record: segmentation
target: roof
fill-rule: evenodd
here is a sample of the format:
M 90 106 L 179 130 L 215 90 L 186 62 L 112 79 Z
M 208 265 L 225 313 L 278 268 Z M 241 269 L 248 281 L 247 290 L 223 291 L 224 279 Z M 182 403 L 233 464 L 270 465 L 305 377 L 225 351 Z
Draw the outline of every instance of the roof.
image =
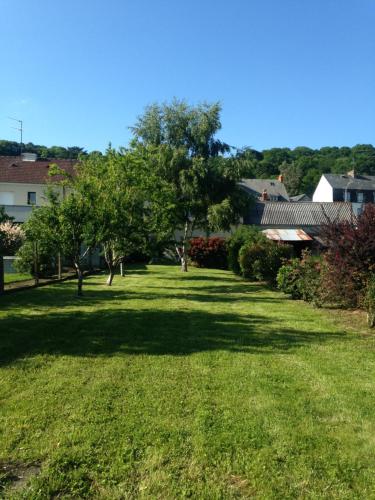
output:
M 74 165 L 77 164 L 77 160 L 58 159 L 30 161 L 22 161 L 21 157 L 9 156 L 0 156 L 0 182 L 19 183 L 42 184 L 46 184 L 49 178 L 48 173 L 49 166 L 55 164 L 69 173 L 74 175 Z M 60 180 L 61 176 L 57 176 L 53 179 Z
M 314 240 L 306 232 L 301 229 L 266 229 L 262 231 L 267 237 L 269 239 L 276 241 L 309 241 Z
M 274 226 L 281 228 L 286 226 L 294 228 L 298 228 L 305 226 L 320 226 L 328 222 L 352 220 L 353 214 L 351 203 L 345 202 L 326 202 L 322 203 L 316 202 L 257 202 L 250 210 L 249 216 L 245 220 L 246 224 L 251 224 L 263 226 Z
M 304 202 L 310 202 L 312 201 L 310 197 L 308 195 L 304 194 L 299 194 L 301 195 L 292 196 L 290 197 L 290 201 L 295 202 L 303 201 Z
M 361 175 L 356 175 L 355 177 L 345 174 L 322 174 L 334 189 L 345 189 L 349 187 L 352 189 L 363 190 L 375 190 L 375 176 Z
M 256 196 L 260 196 L 265 189 L 270 197 L 277 196 L 283 198 L 283 201 L 289 201 L 289 197 L 284 184 L 278 180 L 270 179 L 241 179 L 240 185 L 248 192 Z

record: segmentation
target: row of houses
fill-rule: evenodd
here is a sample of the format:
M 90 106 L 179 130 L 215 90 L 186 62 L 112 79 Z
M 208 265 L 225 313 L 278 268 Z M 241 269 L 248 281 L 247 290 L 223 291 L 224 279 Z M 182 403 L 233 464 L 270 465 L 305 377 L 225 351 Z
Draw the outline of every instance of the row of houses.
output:
M 320 228 L 329 221 L 350 220 L 361 211 L 364 203 L 375 202 L 375 176 L 357 176 L 353 171 L 346 174 L 323 174 L 311 199 L 304 194 L 292 197 L 288 195 L 282 175 L 277 179 L 243 179 L 240 185 L 255 201 L 242 223 L 255 225 L 264 230 L 270 239 L 300 242 L 319 241 Z M 29 216 L 33 207 L 45 204 L 44 194 L 49 177 L 49 169 L 56 164 L 73 175 L 75 160 L 40 160 L 34 154 L 24 153 L 21 157 L 6 156 L 0 157 L 0 205 L 4 206 L 6 213 L 19 223 L 25 222 Z

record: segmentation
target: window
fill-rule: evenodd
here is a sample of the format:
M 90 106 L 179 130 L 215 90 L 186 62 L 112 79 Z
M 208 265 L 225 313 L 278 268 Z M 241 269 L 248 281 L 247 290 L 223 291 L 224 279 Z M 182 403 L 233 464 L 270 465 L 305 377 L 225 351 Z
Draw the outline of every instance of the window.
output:
M 36 192 L 28 192 L 27 201 L 28 205 L 35 205 L 36 203 Z
M 346 190 L 344 192 L 344 201 L 350 202 L 351 200 L 351 192 Z
M 357 195 L 357 202 L 359 203 L 363 203 L 364 197 L 364 193 L 362 192 L 358 192 Z

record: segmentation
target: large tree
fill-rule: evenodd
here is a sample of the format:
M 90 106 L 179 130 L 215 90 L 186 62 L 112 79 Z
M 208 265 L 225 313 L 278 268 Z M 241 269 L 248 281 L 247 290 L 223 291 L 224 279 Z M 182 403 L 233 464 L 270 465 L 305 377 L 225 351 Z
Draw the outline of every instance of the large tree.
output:
M 195 227 L 209 231 L 212 220 L 216 228 L 223 226 L 227 227 L 238 220 L 240 203 L 244 198 L 237 185 L 240 175 L 239 163 L 226 155 L 230 150 L 229 146 L 217 138 L 217 132 L 221 129 L 220 114 L 221 108 L 219 103 L 190 106 L 185 102 L 174 100 L 171 104 L 153 105 L 148 107 L 132 129 L 134 136 L 132 147 L 142 160 L 146 179 L 150 187 L 149 208 L 152 216 L 163 221 L 163 230 L 169 227 L 169 236 L 174 241 L 177 254 L 181 263 L 181 269 L 187 272 L 187 245 Z

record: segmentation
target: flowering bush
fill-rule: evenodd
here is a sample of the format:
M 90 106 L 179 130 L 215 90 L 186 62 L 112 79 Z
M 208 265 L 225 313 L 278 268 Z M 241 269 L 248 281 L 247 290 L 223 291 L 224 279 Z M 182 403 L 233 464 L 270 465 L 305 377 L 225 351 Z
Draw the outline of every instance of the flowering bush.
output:
M 5 221 L 0 224 L 0 254 L 5 255 L 12 255 L 19 249 L 23 242 L 24 238 L 24 233 L 21 227 L 15 224 L 10 221 Z
M 198 237 L 190 240 L 189 256 L 193 263 L 199 267 L 223 269 L 227 269 L 227 248 L 225 238 L 215 237 L 206 238 Z

